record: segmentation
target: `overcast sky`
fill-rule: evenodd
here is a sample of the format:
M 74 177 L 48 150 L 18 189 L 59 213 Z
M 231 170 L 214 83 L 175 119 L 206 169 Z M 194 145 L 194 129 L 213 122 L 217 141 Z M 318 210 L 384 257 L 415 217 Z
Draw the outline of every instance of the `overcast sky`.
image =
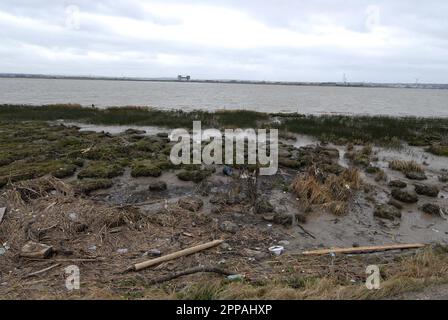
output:
M 79 0 L 67 1 L 45 0 L 0 0 L 0 73 L 32 73 L 88 75 L 156 77 L 172 77 L 178 74 L 189 74 L 194 78 L 305 81 L 342 81 L 345 72 L 348 81 L 392 82 L 429 82 L 448 83 L 448 0 L 386 0 L 374 1 L 352 0 L 322 0 L 304 1 L 280 0 L 274 1 L 244 0 L 197 1 L 105 0 Z

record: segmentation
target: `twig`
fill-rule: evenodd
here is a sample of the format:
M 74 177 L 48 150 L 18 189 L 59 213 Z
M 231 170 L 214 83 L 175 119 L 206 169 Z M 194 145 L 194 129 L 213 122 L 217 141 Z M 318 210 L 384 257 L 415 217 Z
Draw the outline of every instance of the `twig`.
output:
M 29 274 L 24 277 L 25 278 L 26 278 L 38 275 L 44 273 L 57 267 L 60 266 L 60 263 L 56 263 L 58 264 L 55 264 L 51 266 L 46 268 Z
M 114 208 L 120 209 L 123 208 L 135 207 L 149 205 L 158 203 L 163 201 L 165 199 L 161 199 L 159 200 L 155 200 L 143 202 L 137 203 L 127 204 L 123 204 L 112 207 Z
M 161 277 L 160 278 L 147 281 L 147 285 L 153 285 L 158 284 L 172 280 L 178 278 L 182 276 L 188 275 L 201 272 L 214 273 L 215 273 L 227 276 L 231 275 L 235 275 L 235 273 L 215 267 L 196 267 L 185 270 Z
M 299 224 L 296 225 L 305 233 L 314 239 L 316 239 L 316 237 L 308 231 L 302 226 Z

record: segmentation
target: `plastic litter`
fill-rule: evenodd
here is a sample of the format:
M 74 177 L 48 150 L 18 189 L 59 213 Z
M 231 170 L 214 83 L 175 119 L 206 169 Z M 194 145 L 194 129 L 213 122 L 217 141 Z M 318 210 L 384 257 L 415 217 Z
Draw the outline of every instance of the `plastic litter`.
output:
M 268 249 L 269 251 L 270 252 L 275 255 L 278 256 L 282 254 L 284 250 L 284 247 L 282 246 L 273 246 Z
M 223 170 L 223 174 L 227 176 L 231 176 L 233 172 L 233 169 L 232 168 L 228 166 L 224 166 Z

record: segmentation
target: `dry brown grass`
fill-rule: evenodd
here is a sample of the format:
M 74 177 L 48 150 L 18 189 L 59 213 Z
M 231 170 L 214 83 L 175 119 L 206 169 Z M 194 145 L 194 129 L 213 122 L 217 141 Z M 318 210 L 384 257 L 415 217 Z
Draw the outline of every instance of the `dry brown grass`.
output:
M 393 160 L 389 162 L 389 167 L 390 169 L 406 173 L 411 172 L 424 172 L 424 170 L 421 165 L 419 165 L 416 161 L 412 160 L 413 161 L 397 160 Z
M 305 206 L 319 205 L 329 210 L 336 215 L 340 215 L 346 212 L 349 200 L 353 194 L 353 192 L 359 189 L 362 184 L 358 169 L 354 168 L 345 170 L 339 175 L 331 175 L 325 178 L 318 177 L 315 170 L 311 170 L 305 174 L 297 176 L 292 185 L 292 188 L 299 198 L 304 202 Z
M 428 248 L 413 255 L 403 257 L 387 263 L 379 264 L 382 279 L 379 290 L 368 290 L 364 283 L 366 277 L 364 265 L 351 276 L 356 276 L 357 271 L 360 280 L 355 285 L 350 281 L 350 277 L 344 280 L 337 273 L 331 272 L 324 276 L 305 277 L 297 276 L 292 279 L 276 279 L 257 284 L 246 282 L 232 283 L 217 280 L 190 284 L 179 292 L 169 294 L 165 298 L 176 299 L 291 299 L 297 300 L 302 299 L 384 299 L 396 297 L 403 293 L 420 290 L 435 285 L 448 283 L 448 254 L 445 247 L 441 252 L 436 248 Z M 348 264 L 344 269 L 349 269 L 356 266 L 358 262 L 352 261 L 353 265 Z M 148 294 L 155 295 L 151 289 Z M 336 263 L 335 268 L 342 268 Z

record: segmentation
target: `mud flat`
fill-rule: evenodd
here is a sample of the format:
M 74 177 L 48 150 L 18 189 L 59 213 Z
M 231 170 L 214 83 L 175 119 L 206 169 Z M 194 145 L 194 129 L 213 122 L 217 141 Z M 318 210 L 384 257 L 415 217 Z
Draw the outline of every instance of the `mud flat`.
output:
M 33 119 L 33 112 L 16 114 L 18 119 L 12 120 L 12 113 L 0 112 L 0 180 L 1 190 L 0 207 L 7 207 L 0 227 L 0 295 L 6 298 L 188 298 L 193 299 L 236 298 L 386 298 L 448 281 L 446 270 L 448 237 L 448 183 L 448 162 L 442 151 L 447 148 L 446 121 L 442 119 L 396 119 L 396 124 L 426 122 L 426 126 L 397 135 L 341 130 L 328 131 L 338 122 L 346 128 L 345 118 L 304 118 L 299 115 L 257 115 L 246 126 L 280 127 L 279 170 L 275 176 L 257 176 L 254 166 L 235 165 L 224 173 L 224 166 L 173 165 L 168 158 L 173 143 L 168 139 L 169 126 L 136 126 L 123 123 L 118 127 L 106 121 L 102 124 L 87 121 L 91 111 L 73 109 L 84 116 L 67 116 L 60 107 L 52 107 L 60 110 L 57 118 Z M 300 254 L 310 249 L 392 244 L 397 243 L 422 243 L 428 246 L 423 249 L 371 254 L 307 257 Z M 225 240 L 223 245 L 138 272 L 124 272 L 130 265 L 180 250 L 215 239 Z M 150 281 L 198 266 L 211 266 L 239 276 L 228 278 L 220 274 L 197 273 L 154 284 Z M 80 267 L 82 277 L 81 290 L 69 292 L 64 287 L 64 268 L 74 264 Z M 372 264 L 381 265 L 382 290 L 368 291 L 365 286 L 366 267 Z M 215 116 L 202 115 L 206 123 L 216 123 L 220 128 L 240 126 L 242 118 L 232 113 Z M 39 259 L 23 257 L 23 247 L 30 241 L 52 247 L 51 253 Z M 376 119 L 351 120 L 352 127 L 369 128 L 378 124 Z M 267 248 L 281 245 L 285 251 L 274 257 Z M 298 123 L 314 125 L 298 133 Z M 393 118 L 383 123 L 393 128 Z

